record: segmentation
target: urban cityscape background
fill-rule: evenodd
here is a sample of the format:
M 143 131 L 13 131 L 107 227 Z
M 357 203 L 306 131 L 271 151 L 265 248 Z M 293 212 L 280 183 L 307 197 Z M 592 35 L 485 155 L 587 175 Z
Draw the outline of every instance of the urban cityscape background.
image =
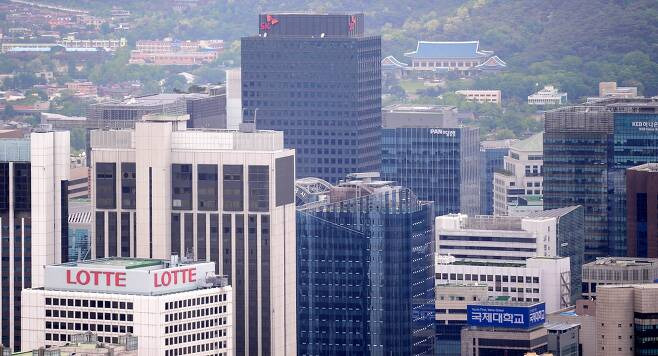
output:
M 0 355 L 288 355 L 593 356 L 658 355 L 658 3 L 652 0 L 555 2 L 525 1 L 285 1 L 159 0 L 149 1 L 53 0 L 0 0 Z

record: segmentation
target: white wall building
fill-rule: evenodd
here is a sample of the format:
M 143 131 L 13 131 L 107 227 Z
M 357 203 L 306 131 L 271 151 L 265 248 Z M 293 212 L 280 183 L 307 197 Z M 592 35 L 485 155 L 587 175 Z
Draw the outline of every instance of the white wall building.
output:
M 436 271 L 436 284 L 447 283 L 487 283 L 489 296 L 494 297 L 508 297 L 513 301 L 546 302 L 546 313 L 551 313 L 566 307 L 570 304 L 570 266 L 569 257 L 534 257 L 520 263 L 485 263 L 458 261 L 453 256 L 437 256 Z
M 458 90 L 454 93 L 464 96 L 466 101 L 481 103 L 486 103 L 501 104 L 502 98 L 501 90 Z
M 548 86 L 544 86 L 544 88 L 535 93 L 528 96 L 528 105 L 559 105 L 567 103 L 567 93 L 561 92 L 553 86 L 549 85 Z
M 531 212 L 543 210 L 543 132 L 515 143 L 511 146 L 508 156 L 504 157 L 504 169 L 494 172 L 494 215 L 503 215 L 522 216 Z
M 69 178 L 69 132 L 40 131 L 31 133 L 29 139 L 0 139 L 0 201 L 0 294 L 1 303 L 0 312 L 0 341 L 3 345 L 16 350 L 21 346 L 21 292 L 22 288 L 39 287 L 44 285 L 43 267 L 49 264 L 58 263 L 67 259 L 68 246 L 66 242 L 68 238 L 67 227 L 61 224 L 66 221 L 68 199 L 67 182 Z
M 436 250 L 438 254 L 452 256 L 459 260 L 484 263 L 488 262 L 497 263 L 522 263 L 529 258 L 539 256 L 554 257 L 557 252 L 557 219 L 553 217 L 536 217 L 532 218 L 489 216 L 480 216 L 470 217 L 464 214 L 449 214 L 435 218 Z
M 74 340 L 74 336 L 84 332 L 94 332 L 100 341 L 117 344 L 119 337 L 129 333 L 137 337 L 139 355 L 233 355 L 232 330 L 233 317 L 231 287 L 225 285 L 225 280 L 216 276 L 213 262 L 186 263 L 166 262 L 161 260 L 141 259 L 108 258 L 45 267 L 46 282 L 43 289 L 24 289 L 22 309 L 22 349 L 28 350 L 51 345 L 63 345 Z
M 242 101 L 241 68 L 232 68 L 226 70 L 226 80 L 227 84 L 226 88 L 227 96 L 227 102 L 226 106 L 227 114 L 227 128 L 230 129 L 237 130 L 242 122 Z
M 130 130 L 99 130 L 91 132 L 92 162 L 92 203 L 94 210 L 92 254 L 95 258 L 116 256 L 166 259 L 173 255 L 188 256 L 196 260 L 216 261 L 216 273 L 228 276 L 233 292 L 235 323 L 235 349 L 237 354 L 255 354 L 288 355 L 296 353 L 296 254 L 294 191 L 295 163 L 294 150 L 283 148 L 283 132 L 254 130 L 246 123 L 241 130 L 186 129 L 186 116 L 147 116 Z

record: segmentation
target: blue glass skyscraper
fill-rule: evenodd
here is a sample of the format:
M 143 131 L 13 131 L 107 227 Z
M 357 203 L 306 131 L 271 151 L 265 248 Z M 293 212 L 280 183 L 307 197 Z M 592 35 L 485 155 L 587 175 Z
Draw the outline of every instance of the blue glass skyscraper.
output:
M 411 189 L 420 199 L 434 202 L 434 212 L 438 215 L 461 212 L 471 215 L 480 214 L 479 133 L 477 128 L 460 126 L 448 118 L 445 107 L 387 107 L 383 112 L 382 147 L 382 178 Z
M 482 141 L 480 147 L 480 176 L 481 180 L 480 187 L 480 214 L 485 215 L 494 215 L 493 199 L 493 180 L 495 171 L 504 168 L 504 157 L 508 155 L 511 144 L 517 141 L 513 139 L 504 139 L 506 140 L 486 141 Z
M 435 343 L 433 220 L 432 203 L 420 201 L 409 189 L 393 186 L 381 181 L 355 180 L 332 187 L 326 194 L 326 199 L 299 206 L 297 212 L 297 255 L 298 355 L 433 355 Z

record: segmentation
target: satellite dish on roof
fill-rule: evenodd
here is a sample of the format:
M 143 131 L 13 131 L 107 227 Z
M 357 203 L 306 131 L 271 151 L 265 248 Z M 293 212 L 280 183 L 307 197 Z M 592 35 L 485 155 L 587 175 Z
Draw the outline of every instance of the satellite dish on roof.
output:
M 323 38 L 325 37 L 325 33 L 321 33 L 320 37 Z

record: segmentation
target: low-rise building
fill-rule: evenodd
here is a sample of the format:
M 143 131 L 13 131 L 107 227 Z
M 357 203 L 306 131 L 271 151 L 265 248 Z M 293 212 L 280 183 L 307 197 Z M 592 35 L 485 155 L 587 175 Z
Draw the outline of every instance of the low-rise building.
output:
M 480 282 L 471 282 L 469 283 L 442 283 L 436 285 L 435 298 L 436 316 L 436 340 L 438 355 L 445 356 L 461 356 L 461 329 L 467 325 L 467 306 L 474 303 L 483 302 L 489 299 L 488 287 L 486 283 Z
M 437 262 L 435 270 L 437 283 L 486 283 L 488 291 L 490 296 L 496 298 L 500 297 L 512 301 L 535 302 L 545 302 L 548 312 L 553 312 L 566 307 L 571 304 L 570 266 L 569 257 L 532 257 L 523 262 L 515 263 L 504 263 L 456 261 L 452 256 L 437 256 Z
M 549 85 L 542 89 L 532 95 L 528 96 L 528 104 L 541 106 L 548 105 L 561 105 L 567 103 L 567 93 L 563 92 L 559 92 L 559 90 L 553 86 Z
M 499 58 L 493 55 L 493 51 L 487 51 L 479 49 L 479 41 L 447 42 L 418 41 L 416 50 L 411 52 L 405 53 L 404 56 L 411 59 L 411 69 L 418 71 L 431 72 L 438 72 L 457 71 L 461 74 L 466 75 L 472 75 L 477 73 L 482 69 L 489 71 L 502 69 L 507 65 Z M 480 66 L 486 63 L 483 69 Z M 488 61 L 493 57 L 494 61 Z
M 599 82 L 599 97 L 602 98 L 610 97 L 621 98 L 629 98 L 638 97 L 638 87 L 618 87 L 616 82 Z
M 548 352 L 548 331 L 544 326 L 546 311 L 543 303 L 507 302 L 488 301 L 484 303 L 473 303 L 468 306 L 467 314 L 468 327 L 461 330 L 461 355 L 466 356 L 515 355 L 521 355 L 532 352 L 539 354 Z
M 45 266 L 45 282 L 43 288 L 24 289 L 22 293 L 21 318 L 21 349 L 26 350 L 47 346 L 62 346 L 74 340 L 74 336 L 82 332 L 96 333 L 99 341 L 107 343 L 118 343 L 120 337 L 129 332 L 139 339 L 138 354 L 143 355 L 179 355 L 186 354 L 201 355 L 210 352 L 224 356 L 232 355 L 233 341 L 232 291 L 225 278 L 216 276 L 214 262 L 178 262 L 175 255 L 171 261 L 148 259 L 110 258 Z
M 543 210 L 543 133 L 539 133 L 515 143 L 510 147 L 509 154 L 504 159 L 504 168 L 494 172 L 494 215 L 506 215 L 521 216 L 531 212 Z
M 658 279 L 658 259 L 654 258 L 620 257 L 604 257 L 583 265 L 582 270 L 582 297 L 586 299 L 597 299 L 597 288 L 604 285 L 638 284 L 649 283 L 655 283 Z
M 72 91 L 74 95 L 81 96 L 97 96 L 98 92 L 97 86 L 91 82 L 87 81 L 74 81 L 66 83 L 66 86 L 68 90 Z
M 549 323 L 544 326 L 548 332 L 548 352 L 554 356 L 580 356 L 579 344 L 580 324 L 574 323 Z
M 138 356 L 138 338 L 130 334 L 119 336 L 117 343 L 106 343 L 101 340 L 104 339 L 91 332 L 87 332 L 74 335 L 71 338 L 71 342 L 61 346 L 40 347 L 33 350 L 24 350 L 18 353 L 13 354 L 13 356 L 65 356 L 70 355 L 99 356 Z
M 500 105 L 502 101 L 502 97 L 501 90 L 458 90 L 454 93 L 464 96 L 466 101 L 481 103 L 491 103 Z

